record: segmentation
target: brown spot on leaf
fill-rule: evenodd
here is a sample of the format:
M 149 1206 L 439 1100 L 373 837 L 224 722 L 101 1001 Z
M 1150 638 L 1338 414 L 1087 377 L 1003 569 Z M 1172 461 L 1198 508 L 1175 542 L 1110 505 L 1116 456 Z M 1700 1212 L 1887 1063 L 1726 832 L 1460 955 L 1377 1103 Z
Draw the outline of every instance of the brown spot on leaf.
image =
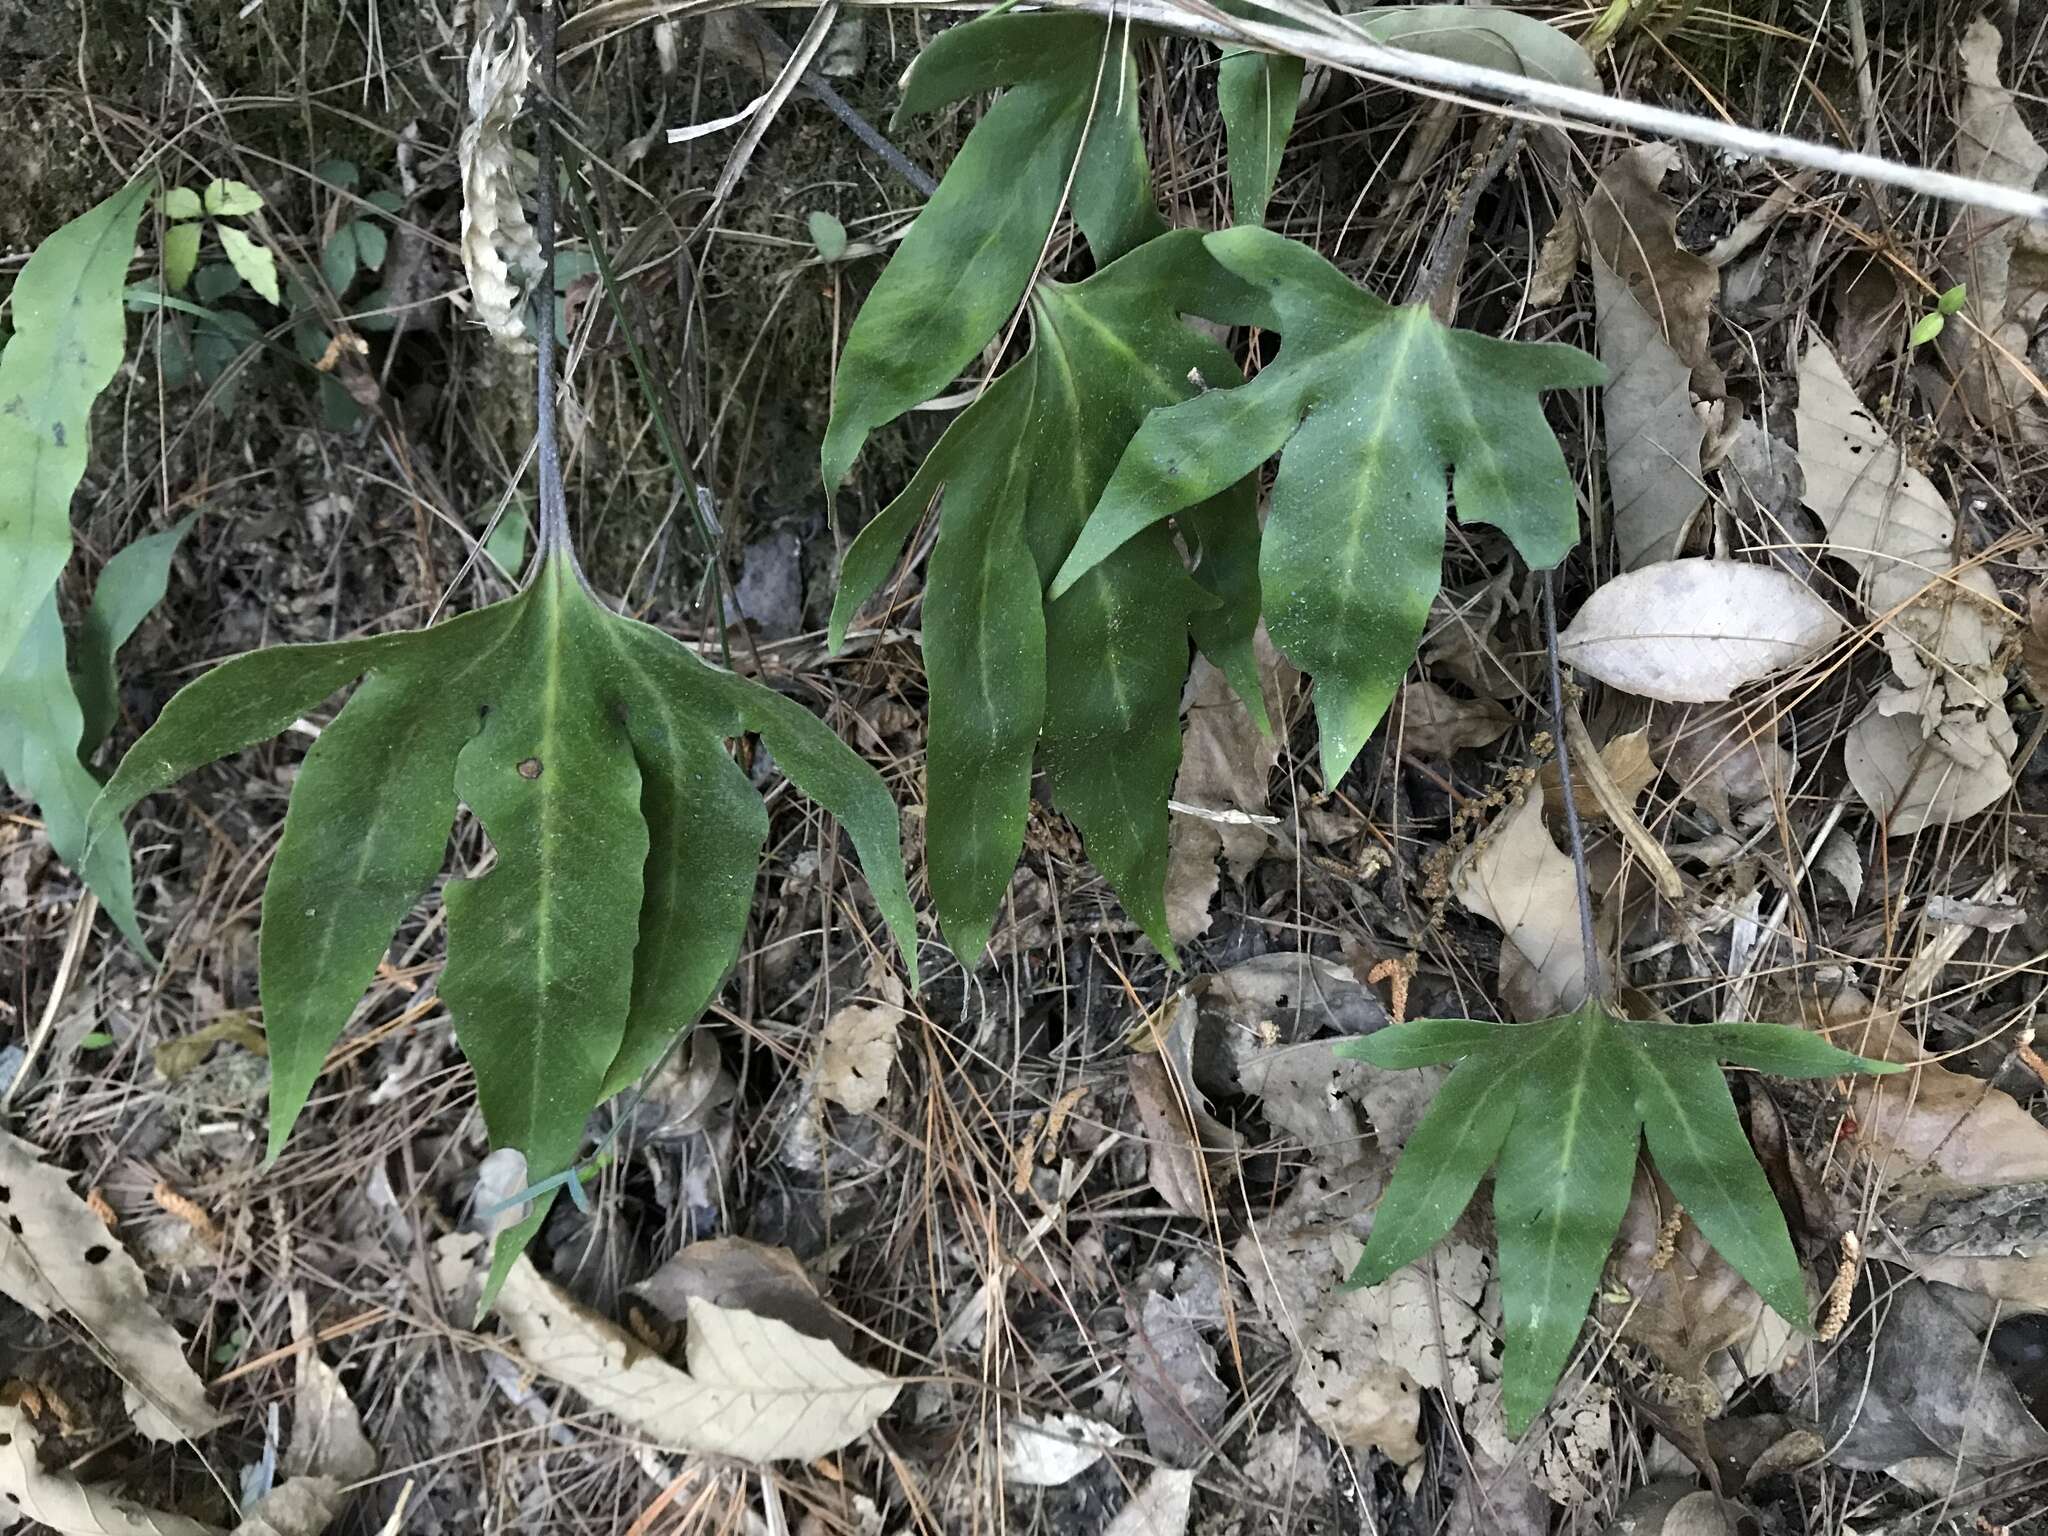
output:
M 543 772 L 543 766 L 541 760 L 537 757 L 531 757 L 517 764 L 517 772 L 524 778 L 528 780 L 537 780 Z

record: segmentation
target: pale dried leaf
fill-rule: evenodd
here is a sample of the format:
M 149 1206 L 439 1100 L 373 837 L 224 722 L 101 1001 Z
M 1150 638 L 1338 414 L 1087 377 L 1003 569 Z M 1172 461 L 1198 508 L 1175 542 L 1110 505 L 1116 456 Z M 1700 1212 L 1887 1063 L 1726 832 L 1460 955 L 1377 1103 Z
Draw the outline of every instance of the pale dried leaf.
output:
M 497 338 L 521 350 L 528 345 L 523 310 L 524 291 L 541 273 L 539 241 L 526 217 L 520 197 L 521 165 L 515 146 L 515 128 L 524 105 L 533 58 L 522 18 L 514 15 L 503 28 L 480 31 L 467 65 L 468 115 L 457 146 L 463 191 L 460 243 L 474 314 Z
M 1938 338 L 1942 353 L 1956 371 L 1961 395 L 1976 422 L 2034 443 L 2048 438 L 2048 415 L 2026 365 L 2029 343 L 2048 306 L 2048 239 L 2017 218 L 1971 207 L 1960 207 L 1945 249 L 1944 263 L 1949 279 L 1967 286 L 1965 314 L 1974 325 L 1952 319 Z M 2048 152 L 2032 137 L 2011 92 L 2000 80 L 2001 35 L 1992 20 L 1980 16 L 1966 28 L 1959 49 L 1965 87 L 1957 118 L 1954 167 L 1959 175 L 2032 191 L 2048 166 Z
M 1661 181 L 1678 160 L 1675 146 L 1658 142 L 1625 150 L 1605 166 L 1583 210 L 1593 253 L 1620 277 L 1680 359 L 1691 369 L 1694 394 L 1719 399 L 1726 383 L 1709 350 L 1709 317 L 1720 290 L 1719 275 L 1707 261 L 1679 246 L 1676 232 L 1677 208 L 1661 191 Z
M 1930 1061 L 1893 1010 L 1874 1010 L 1865 995 L 1844 984 L 1818 1000 L 1800 997 L 1807 1023 L 1823 1030 L 1835 1044 L 1869 1057 L 1912 1065 L 1912 1070 L 1888 1076 L 1852 1079 L 1849 1111 L 1856 1127 L 1853 1145 L 1882 1178 L 1917 1195 L 2048 1180 L 2048 1130 L 2009 1094 L 1982 1080 Z
M 1801 359 L 1796 417 L 1806 505 L 1820 518 L 1828 536 L 1830 551 L 1860 572 L 1867 593 L 1872 573 L 1908 557 L 1919 570 L 1925 551 L 1952 548 L 1955 522 L 1946 502 L 1926 475 L 1907 461 L 1899 447 L 1859 399 L 1831 350 L 1816 338 Z
M 1199 654 L 1194 660 L 1184 694 L 1185 722 L 1181 760 L 1172 797 L 1177 802 L 1211 811 L 1263 816 L 1268 813 L 1268 783 L 1281 751 L 1281 741 L 1261 736 L 1248 710 L 1219 669 Z M 1205 933 L 1210 921 L 1209 907 L 1220 885 L 1216 862 L 1220 852 L 1235 878 L 1242 879 L 1270 845 L 1270 835 L 1261 825 L 1176 813 L 1171 823 L 1169 863 L 1165 894 L 1170 932 L 1178 944 Z M 1279 656 L 1261 625 L 1253 639 L 1268 714 L 1275 722 L 1283 722 L 1300 675 Z
M 310 1323 L 309 1304 L 304 1291 L 294 1291 L 289 1298 L 293 1337 L 299 1347 L 291 1438 L 283 1463 L 292 1487 L 305 1480 L 330 1480 L 337 1485 L 365 1481 L 376 1473 L 378 1458 L 364 1432 L 359 1414 L 335 1370 L 319 1357 Z M 310 1489 L 298 1499 L 302 1504 L 313 1494 Z M 327 1518 L 338 1512 L 338 1499 Z
M 1852 725 L 1844 740 L 1844 763 L 1851 782 L 1863 802 L 1885 821 L 1889 835 L 1906 835 L 1977 815 L 2002 799 L 2013 783 L 2008 761 L 2017 747 L 2018 735 L 2003 704 L 1995 705 L 1981 721 L 1958 720 L 1945 737 L 1926 737 L 1920 716 L 1882 714 L 1881 703 L 1876 703 Z
M 1149 1451 L 1169 1467 L 1193 1467 L 1213 1453 L 1229 1407 L 1230 1393 L 1219 1377 L 1217 1352 L 1199 1333 L 1199 1311 L 1177 1297 L 1155 1290 L 1146 1294 L 1142 1310 L 1131 1308 L 1132 1334 L 1124 1356 L 1125 1374 L 1135 1398 Z
M 1424 756 L 1441 757 L 1459 750 L 1484 747 L 1499 739 L 1513 725 L 1513 717 L 1495 698 L 1459 698 L 1425 679 L 1407 683 L 1400 691 L 1398 731 L 1403 747 Z
M 1860 901 L 1864 883 L 1862 858 L 1854 839 L 1838 826 L 1828 836 L 1814 861 L 1814 869 L 1829 876 L 1843 889 L 1852 911 Z
M 1532 793 L 1501 814 L 1453 872 L 1454 895 L 1465 908 L 1500 927 L 1508 944 L 1528 963 L 1535 984 L 1525 1002 L 1533 1019 L 1575 1008 L 1587 995 L 1586 963 L 1578 925 L 1576 880 L 1570 860 L 1558 849 L 1544 826 L 1541 797 Z
M 1182 1215 L 1205 1216 L 1213 1207 L 1206 1158 L 1236 1145 L 1236 1135 L 1210 1117 L 1185 1084 L 1177 1088 L 1174 1072 L 1159 1053 L 1140 1053 L 1129 1057 L 1129 1076 L 1133 1102 L 1138 1111 L 1148 1149 L 1150 1182 L 1171 1207 Z
M 301 1475 L 270 1491 L 252 1506 L 234 1530 L 234 1536 L 320 1536 L 339 1515 L 346 1498 L 343 1484 L 333 1476 Z
M 17 1406 L 0 1404 L 0 1494 L 4 1494 L 8 1518 L 26 1518 L 65 1536 L 220 1536 L 218 1528 L 167 1512 L 151 1509 L 102 1488 L 82 1484 L 60 1473 L 44 1473 L 40 1468 L 37 1453 L 40 1437 L 28 1415 Z
M 1653 706 L 1650 730 L 1652 749 L 1676 782 L 1681 795 L 1711 812 L 1722 827 L 1734 827 L 1741 812 L 1781 797 L 1792 781 L 1798 759 L 1778 742 L 1779 712 L 1768 707 L 1750 711 L 1738 706 L 1707 708 L 1661 705 Z
M 669 1365 L 612 1322 L 585 1309 L 539 1276 L 523 1257 L 513 1266 L 495 1309 L 531 1367 L 670 1448 L 731 1456 L 742 1460 L 811 1459 L 839 1449 L 866 1432 L 890 1406 L 901 1387 L 898 1381 L 854 1363 L 830 1344 L 801 1334 L 784 1322 L 690 1298 L 688 1304 L 687 1371 Z
M 851 1004 L 836 1011 L 828 1022 L 822 1036 L 816 1087 L 821 1097 L 856 1113 L 872 1113 L 886 1101 L 899 1037 L 898 1028 L 906 1015 L 901 1007 L 887 1002 L 871 1005 Z
M 206 1403 L 204 1385 L 185 1360 L 183 1341 L 152 1305 L 143 1272 L 59 1170 L 43 1162 L 36 1148 L 0 1133 L 0 1211 L 8 1218 L 0 1239 L 0 1290 L 42 1319 L 69 1314 L 122 1379 L 124 1399 L 138 1429 L 155 1440 L 197 1438 L 223 1422 Z
M 1704 703 L 1724 700 L 1740 687 L 1810 658 L 1840 637 L 1841 618 L 1798 579 L 1775 567 L 1715 559 L 1680 559 L 1658 563 L 1615 577 L 1593 593 L 1558 640 L 1561 660 L 1633 695 L 1669 702 Z
M 1103 1536 L 1181 1536 L 1187 1530 L 1191 1508 L 1195 1474 L 1191 1471 L 1162 1468 L 1150 1473 L 1145 1482 L 1104 1530 Z
M 1688 527 L 1706 501 L 1701 469 L 1702 425 L 1694 410 L 1689 367 L 1665 341 L 1662 330 L 1625 284 L 1597 254 L 1593 257 L 1598 351 L 1610 374 L 1601 396 L 1614 534 L 1621 567 L 1626 570 L 1677 557 Z
M 1121 1442 L 1122 1435 L 1110 1426 L 1078 1414 L 1068 1413 L 1051 1418 L 1012 1417 L 1005 1420 L 1002 1430 L 1002 1468 L 1005 1481 L 1032 1486 L 1056 1486 L 1067 1483 L 1100 1460 L 1106 1451 Z

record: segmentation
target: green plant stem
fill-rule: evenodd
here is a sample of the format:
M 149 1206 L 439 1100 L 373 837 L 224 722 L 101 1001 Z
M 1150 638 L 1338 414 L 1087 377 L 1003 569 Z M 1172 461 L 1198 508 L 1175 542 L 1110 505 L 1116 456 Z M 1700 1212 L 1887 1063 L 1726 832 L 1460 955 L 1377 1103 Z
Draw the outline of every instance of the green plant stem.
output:
M 1589 995 L 1598 998 L 1605 995 L 1604 971 L 1599 954 L 1581 822 L 1577 811 L 1566 729 L 1556 621 L 1553 572 L 1547 569 L 1542 572 L 1543 609 L 1554 746 L 1556 752 L 1574 874 Z
M 535 28 L 543 85 L 535 110 L 537 185 L 535 228 L 542 270 L 533 299 L 537 346 L 537 403 L 536 432 L 539 486 L 535 570 L 555 556 L 564 556 L 583 581 L 569 532 L 556 417 L 556 396 L 554 273 L 555 257 L 555 145 L 554 114 L 559 82 L 555 33 L 559 17 L 556 0 L 534 0 Z

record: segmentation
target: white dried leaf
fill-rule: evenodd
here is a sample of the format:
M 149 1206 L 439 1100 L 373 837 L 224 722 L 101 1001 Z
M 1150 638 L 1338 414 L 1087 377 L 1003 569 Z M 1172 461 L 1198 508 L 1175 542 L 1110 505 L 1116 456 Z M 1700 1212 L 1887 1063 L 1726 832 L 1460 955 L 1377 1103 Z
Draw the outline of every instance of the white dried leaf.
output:
M 1541 797 L 1531 794 L 1498 817 L 1478 844 L 1453 871 L 1453 893 L 1466 909 L 1495 923 L 1505 935 L 1503 973 L 1507 971 L 1506 949 L 1512 949 L 1529 968 L 1514 1010 L 1534 1019 L 1575 1008 L 1587 995 L 1586 963 L 1578 924 L 1576 879 L 1570 860 L 1555 846 L 1543 822 Z
M 171 1513 L 151 1509 L 105 1489 L 83 1484 L 60 1473 L 44 1473 L 36 1456 L 40 1438 L 29 1416 L 17 1406 L 0 1405 L 0 1490 L 9 1520 L 23 1517 L 64 1536 L 186 1536 L 220 1536 L 218 1528 Z
M 463 190 L 460 245 L 475 315 L 496 337 L 520 350 L 529 345 L 523 313 L 523 294 L 541 272 L 539 241 L 526 217 L 520 197 L 521 163 L 512 136 L 524 104 L 533 57 L 522 18 L 512 17 L 509 26 L 480 33 L 468 59 L 469 114 L 457 147 Z
M 816 1084 L 819 1096 L 856 1113 L 872 1113 L 886 1101 L 904 1010 L 888 1001 L 873 1005 L 851 1004 L 836 1011 L 829 1020 L 822 1035 Z
M 1806 660 L 1835 641 L 1843 628 L 1840 617 L 1798 579 L 1774 567 L 1727 560 L 1683 559 L 1660 562 L 1618 576 L 1595 591 L 1559 639 L 1560 659 L 1627 693 L 1666 702 L 1703 703 L 1725 700 L 1738 688 Z
M 186 1362 L 182 1340 L 151 1303 L 143 1272 L 82 1198 L 73 1192 L 62 1172 L 42 1162 L 37 1150 L 12 1136 L 0 1135 L 0 1214 L 7 1218 L 0 1234 L 0 1290 L 42 1319 L 68 1313 L 104 1355 L 123 1382 L 125 1401 L 138 1429 L 154 1440 L 197 1438 L 223 1422 L 206 1402 L 203 1382 Z
M 1597 254 L 1593 256 L 1598 352 L 1610 373 L 1601 395 L 1608 474 L 1617 549 L 1624 571 L 1677 556 L 1685 531 L 1706 500 L 1701 475 L 1702 425 L 1692 406 L 1691 369 L 1666 342 L 1662 329 L 1623 282 Z
M 1005 1481 L 1032 1486 L 1057 1486 L 1068 1482 L 1101 1460 L 1106 1451 L 1120 1443 L 1123 1436 L 1111 1426 L 1070 1412 L 1051 1418 L 1007 1418 L 1002 1429 L 1002 1468 Z
M 1859 569 L 1862 600 L 1881 622 L 1894 678 L 1844 738 L 1844 765 L 1860 798 L 1899 836 L 1964 819 L 1996 804 L 2012 786 L 2010 762 L 2018 737 L 2002 702 L 2006 681 L 1998 659 L 2013 622 L 1986 573 L 1954 562 L 1955 518 L 1930 480 L 1916 469 L 1859 400 L 1826 345 L 1815 340 L 1802 360 L 1797 413 L 1806 502 L 1827 528 L 1830 551 Z
M 1938 346 L 1956 373 L 1960 395 L 1978 423 L 2033 443 L 2048 439 L 2048 419 L 2026 365 L 2030 340 L 2048 311 L 2048 234 L 2020 219 L 1987 210 L 1959 207 L 1943 256 L 1949 278 L 1965 285 L 1968 324 L 1952 319 L 1941 331 Z M 2048 166 L 2048 152 L 2032 137 L 2011 91 L 2000 80 L 2001 35 L 1992 20 L 1980 16 L 1966 28 L 1958 50 L 1965 83 L 1956 121 L 1955 170 L 1959 175 L 2032 191 Z
M 1193 1471 L 1162 1468 L 1151 1473 L 1135 1495 L 1128 1501 L 1104 1531 L 1103 1536 L 1182 1536 L 1188 1527 L 1195 1476 Z
M 1864 884 L 1863 861 L 1854 839 L 1838 826 L 1828 836 L 1814 860 L 1814 868 L 1835 880 L 1847 897 L 1852 910 L 1859 904 Z
M 689 1298 L 685 1370 L 672 1366 L 616 1325 L 581 1306 L 542 1278 L 523 1257 L 513 1265 L 495 1309 L 533 1368 L 669 1447 L 759 1462 L 786 1458 L 806 1460 L 836 1451 L 867 1431 L 894 1402 L 900 1383 L 854 1362 L 829 1343 L 801 1334 L 787 1323 Z

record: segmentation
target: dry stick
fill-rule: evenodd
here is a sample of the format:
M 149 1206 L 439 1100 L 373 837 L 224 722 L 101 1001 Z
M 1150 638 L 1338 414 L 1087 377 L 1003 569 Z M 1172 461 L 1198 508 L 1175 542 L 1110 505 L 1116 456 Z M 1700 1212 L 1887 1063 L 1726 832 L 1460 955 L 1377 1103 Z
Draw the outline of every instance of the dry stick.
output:
M 554 294 L 555 246 L 555 111 L 559 82 L 556 52 L 557 0 L 534 0 L 536 38 L 544 85 L 536 107 L 535 152 L 537 179 L 535 231 L 539 250 L 541 274 L 532 299 L 537 345 L 537 393 L 538 525 L 534 569 L 553 556 L 564 556 L 582 581 L 568 525 L 556 419 L 555 315 Z
M 1599 1001 L 1605 998 L 1604 971 L 1600 961 L 1580 818 L 1577 811 L 1566 731 L 1555 609 L 1553 572 L 1543 571 L 1543 607 L 1553 734 L 1574 872 L 1589 998 Z

